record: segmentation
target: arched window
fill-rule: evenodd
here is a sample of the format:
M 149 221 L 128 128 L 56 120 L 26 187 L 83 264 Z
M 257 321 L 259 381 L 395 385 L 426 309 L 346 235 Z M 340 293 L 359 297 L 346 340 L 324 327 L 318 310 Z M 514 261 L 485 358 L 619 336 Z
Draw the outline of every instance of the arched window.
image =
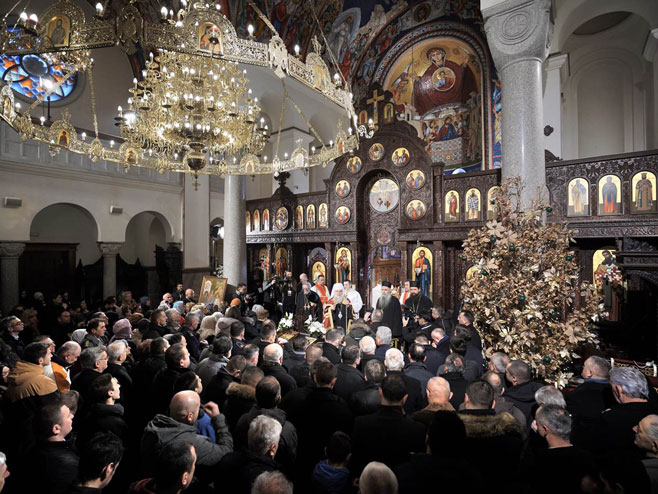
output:
M 0 59 L 2 64 L 1 77 L 4 82 L 8 82 L 11 73 L 12 81 L 12 89 L 22 96 L 32 100 L 44 95 L 52 86 L 57 84 L 64 79 L 69 68 L 59 63 L 53 63 L 45 56 L 33 54 L 17 56 L 1 54 Z M 65 81 L 53 92 L 49 96 L 51 102 L 59 101 L 67 97 L 75 90 L 78 76 L 74 74 Z

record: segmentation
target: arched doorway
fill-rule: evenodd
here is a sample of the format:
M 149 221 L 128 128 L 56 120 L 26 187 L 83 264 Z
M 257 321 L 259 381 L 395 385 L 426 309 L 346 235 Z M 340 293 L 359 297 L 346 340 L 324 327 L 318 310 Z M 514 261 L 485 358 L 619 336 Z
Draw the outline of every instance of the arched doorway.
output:
M 99 233 L 97 222 L 89 211 L 78 205 L 67 203 L 58 203 L 46 207 L 35 215 L 30 226 L 30 240 L 20 260 L 20 287 L 30 293 L 37 291 L 43 292 L 47 298 L 61 291 L 68 291 L 73 298 L 81 297 L 80 287 L 76 280 L 75 272 L 77 264 L 86 265 L 95 263 L 101 256 L 97 244 Z

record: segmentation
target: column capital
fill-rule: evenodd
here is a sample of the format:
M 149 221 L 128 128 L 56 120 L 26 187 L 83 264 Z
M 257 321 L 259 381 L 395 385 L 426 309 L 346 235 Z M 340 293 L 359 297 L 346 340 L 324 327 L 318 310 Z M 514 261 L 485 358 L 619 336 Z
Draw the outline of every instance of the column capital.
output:
M 20 257 L 24 250 L 26 244 L 19 242 L 0 242 L 0 257 L 7 258 L 16 258 Z
M 103 256 L 115 256 L 119 253 L 123 243 L 119 242 L 98 242 L 98 247 Z
M 498 71 L 503 71 L 505 67 L 517 61 L 533 59 L 543 62 L 548 54 L 553 34 L 553 23 L 551 19 L 551 0 L 506 0 L 481 10 L 485 21 L 485 32 L 491 53 Z

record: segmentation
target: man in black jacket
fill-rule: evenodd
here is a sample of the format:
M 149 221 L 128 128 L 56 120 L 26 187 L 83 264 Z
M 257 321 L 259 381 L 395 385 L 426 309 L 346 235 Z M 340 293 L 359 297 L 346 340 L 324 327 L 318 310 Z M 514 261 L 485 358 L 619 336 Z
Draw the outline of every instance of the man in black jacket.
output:
M 386 352 L 384 364 L 385 364 L 387 375 L 398 374 L 404 379 L 407 387 L 407 397 L 403 405 L 405 412 L 409 415 L 423 408 L 426 404 L 426 397 L 424 392 L 422 391 L 420 382 L 416 379 L 403 373 L 404 361 L 404 356 L 400 350 L 393 348 Z
M 568 411 L 572 414 L 572 440 L 580 447 L 591 450 L 595 449 L 598 442 L 601 413 L 616 404 L 609 381 L 610 362 L 602 357 L 590 356 L 584 363 L 582 374 L 584 382 L 575 389 L 565 394 L 565 399 Z
M 82 444 L 88 441 L 96 432 L 111 432 L 121 439 L 125 447 L 128 441 L 128 427 L 124 419 L 124 407 L 116 402 L 121 397 L 120 385 L 117 379 L 108 374 L 103 374 L 93 381 L 88 392 L 88 405 L 82 418 L 77 443 Z
M 92 382 L 104 372 L 107 367 L 108 359 L 106 348 L 102 346 L 88 348 L 82 351 L 79 359 L 82 369 L 82 371 L 74 377 L 70 388 L 79 392 L 83 400 L 87 401 L 87 393 Z
M 223 410 L 227 395 L 227 389 L 233 383 L 240 383 L 241 373 L 246 369 L 246 360 L 241 354 L 230 358 L 228 364 L 220 369 L 210 380 L 208 384 L 203 390 L 202 394 L 205 401 L 212 401 L 218 404 L 221 410 Z
M 183 373 L 187 371 L 190 364 L 190 356 L 186 347 L 181 343 L 176 343 L 168 348 L 165 353 L 165 362 L 167 367 L 156 375 L 150 390 L 152 416 L 158 413 L 165 414 L 174 393 L 174 385 L 177 378 Z
M 506 379 L 513 385 L 506 389 L 505 394 L 506 399 L 511 402 L 525 414 L 528 427 L 533 421 L 532 412 L 533 408 L 536 404 L 534 396 L 536 391 L 543 385 L 531 381 L 531 374 L 530 369 L 526 363 L 520 360 L 513 360 L 508 365 L 506 369 Z
M 405 416 L 403 406 L 408 396 L 406 383 L 401 374 L 396 373 L 386 376 L 379 391 L 381 400 L 381 405 L 376 413 L 355 418 L 354 429 L 352 436 L 353 446 L 353 452 L 350 468 L 353 475 L 359 475 L 365 465 L 372 461 L 379 461 L 393 468 L 404 462 L 408 461 L 412 452 L 420 453 L 426 451 L 425 444 L 426 431 L 424 425 Z
M 345 348 L 342 353 L 342 363 L 337 364 L 337 379 L 333 392 L 347 402 L 354 393 L 365 389 L 366 383 L 362 373 L 357 369 L 360 362 L 360 351 L 358 345 L 352 345 Z
M 23 477 L 23 486 L 24 492 L 49 492 L 55 494 L 68 492 L 78 473 L 79 456 L 64 439 L 72 431 L 73 415 L 68 407 L 59 398 L 41 409 L 35 417 L 35 432 L 39 441 L 30 455 L 29 468 L 26 464 L 16 476 Z
M 458 354 L 454 353 L 447 356 L 444 366 L 444 374 L 441 376 L 450 384 L 450 388 L 452 392 L 452 397 L 450 398 L 450 402 L 454 409 L 458 410 L 460 406 L 464 401 L 465 391 L 468 383 L 464 377 L 464 365 L 463 358 Z
M 128 371 L 124 366 L 130 350 L 128 344 L 123 340 L 119 340 L 110 344 L 107 349 L 108 357 L 108 365 L 104 372 L 116 378 L 121 387 L 121 397 L 116 400 L 123 405 L 126 405 L 133 397 L 132 391 L 133 381 Z
M 155 339 L 161 337 L 169 333 L 166 325 L 167 321 L 167 317 L 165 311 L 160 309 L 155 309 L 151 315 L 149 329 L 142 336 L 143 340 L 150 339 Z
M 379 390 L 386 375 L 386 371 L 384 365 L 377 359 L 371 359 L 365 366 L 365 377 L 366 385 L 364 389 L 356 392 L 350 397 L 349 402 L 352 412 L 356 418 L 356 416 L 368 415 L 376 412 L 381 402 Z
M 421 385 L 421 390 L 423 394 L 426 392 L 427 382 L 434 376 L 430 373 L 428 371 L 425 365 L 426 356 L 425 349 L 422 345 L 414 343 L 409 348 L 408 356 L 409 358 L 409 364 L 406 365 L 404 369 L 404 374 L 418 380 Z
M 22 359 L 25 346 L 19 335 L 24 330 L 24 324 L 17 316 L 10 316 L 0 320 L 0 337 L 10 346 L 15 359 L 15 360 Z
M 341 361 L 340 350 L 344 335 L 341 330 L 333 329 L 327 332 L 325 336 L 325 341 L 322 345 L 323 351 L 323 356 L 335 365 L 338 365 Z
M 256 404 L 240 418 L 233 434 L 235 451 L 248 447 L 248 431 L 251 423 L 258 415 L 265 415 L 275 419 L 283 426 L 277 452 L 274 459 L 286 473 L 292 474 L 297 453 L 298 438 L 296 428 L 287 418 L 285 411 L 278 408 L 281 398 L 281 388 L 277 380 L 271 376 L 266 376 L 256 386 L 255 392 Z
M 273 343 L 265 347 L 263 354 L 263 362 L 261 367 L 266 376 L 274 376 L 279 382 L 281 386 L 282 394 L 285 397 L 287 393 L 297 388 L 297 385 L 294 379 L 286 372 L 285 368 L 281 365 L 283 361 L 283 350 L 281 346 L 275 343 Z

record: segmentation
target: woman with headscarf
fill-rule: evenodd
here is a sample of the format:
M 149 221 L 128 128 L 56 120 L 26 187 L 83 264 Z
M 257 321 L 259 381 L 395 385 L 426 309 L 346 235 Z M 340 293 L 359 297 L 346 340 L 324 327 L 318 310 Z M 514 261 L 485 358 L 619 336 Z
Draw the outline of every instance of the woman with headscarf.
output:
M 131 339 L 132 333 L 132 326 L 129 319 L 123 318 L 115 322 L 112 328 L 113 335 L 109 342 L 110 344 L 117 340 L 122 339 L 127 341 Z

